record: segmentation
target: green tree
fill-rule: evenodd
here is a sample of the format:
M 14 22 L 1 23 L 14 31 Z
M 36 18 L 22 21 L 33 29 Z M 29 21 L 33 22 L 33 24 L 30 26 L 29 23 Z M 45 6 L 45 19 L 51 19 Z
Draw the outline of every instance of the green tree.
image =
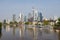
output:
M 12 20 L 10 23 L 11 24 L 13 24 Z
M 58 18 L 58 22 L 54 24 L 54 28 L 56 29 L 60 29 L 60 18 Z
M 0 28 L 2 26 L 2 22 L 0 22 Z
M 60 18 L 58 18 L 58 21 L 57 23 L 60 27 Z
M 43 23 L 43 25 L 48 25 L 49 23 L 49 21 L 48 20 L 44 20 Z
M 2 22 L 0 22 L 0 31 L 2 28 Z
M 29 23 L 30 22 L 26 22 L 24 23 L 28 25 Z
M 59 26 L 60 26 L 60 18 L 58 18 L 58 22 L 54 25 Z
M 17 20 L 16 22 L 15 20 L 14 24 L 18 24 Z

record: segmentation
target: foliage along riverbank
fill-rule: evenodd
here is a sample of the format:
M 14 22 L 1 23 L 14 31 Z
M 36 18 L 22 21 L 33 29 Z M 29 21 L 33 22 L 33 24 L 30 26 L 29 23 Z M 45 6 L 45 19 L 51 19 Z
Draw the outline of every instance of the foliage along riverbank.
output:
M 58 18 L 57 23 L 55 23 L 53 28 L 56 29 L 60 30 L 60 18 Z
M 0 28 L 2 26 L 2 22 L 0 22 Z

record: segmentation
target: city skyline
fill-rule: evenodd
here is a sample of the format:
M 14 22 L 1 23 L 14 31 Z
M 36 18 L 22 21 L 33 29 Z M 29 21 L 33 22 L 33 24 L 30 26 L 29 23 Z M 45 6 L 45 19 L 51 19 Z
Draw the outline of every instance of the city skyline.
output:
M 0 0 L 0 20 L 7 19 L 12 19 L 12 15 L 15 14 L 16 14 L 16 17 L 18 17 L 20 13 L 20 12 L 24 14 L 24 15 L 28 15 L 28 13 L 30 13 L 32 9 L 32 7 L 34 7 L 40 12 L 42 12 L 43 16 L 47 18 L 53 17 L 54 16 L 58 16 L 59 18 L 60 14 L 59 15 L 60 11 L 60 0 Z

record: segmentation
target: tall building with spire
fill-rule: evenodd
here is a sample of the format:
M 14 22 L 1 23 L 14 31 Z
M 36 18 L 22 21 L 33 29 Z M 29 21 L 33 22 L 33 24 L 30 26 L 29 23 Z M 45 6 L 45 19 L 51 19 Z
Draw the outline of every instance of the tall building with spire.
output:
M 24 22 L 24 16 L 21 12 L 19 16 L 19 21 Z

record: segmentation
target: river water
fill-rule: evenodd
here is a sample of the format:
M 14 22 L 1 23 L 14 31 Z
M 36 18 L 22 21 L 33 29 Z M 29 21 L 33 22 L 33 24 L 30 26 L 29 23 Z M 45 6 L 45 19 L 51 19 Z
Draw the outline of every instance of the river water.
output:
M 7 26 L 3 26 L 0 30 L 0 40 L 60 40 L 60 32 L 58 33 L 56 32 L 52 29 L 48 27 L 47 28 L 45 27 L 40 28 L 40 25 L 39 27 L 35 25 L 36 26 L 28 25 L 21 25 L 17 27 L 13 26 L 14 27 L 10 27 L 8 24 Z

